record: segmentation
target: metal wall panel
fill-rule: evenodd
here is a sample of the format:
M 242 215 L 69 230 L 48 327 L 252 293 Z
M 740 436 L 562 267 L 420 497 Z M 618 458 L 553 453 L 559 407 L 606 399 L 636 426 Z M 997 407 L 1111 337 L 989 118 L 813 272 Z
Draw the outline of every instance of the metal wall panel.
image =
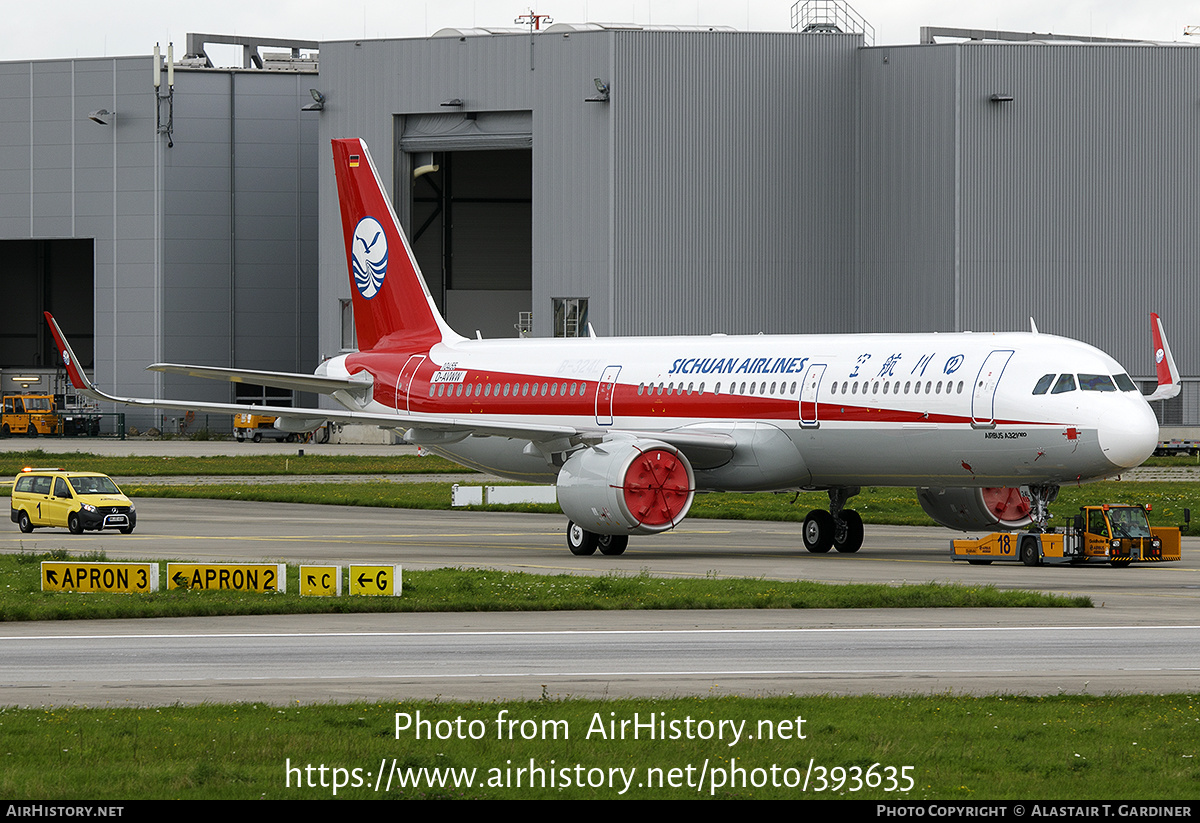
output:
M 77 237 L 94 239 L 95 374 L 98 384 L 121 393 L 153 396 L 195 389 L 197 398 L 228 399 L 229 387 L 208 381 L 184 386 L 143 369 L 147 363 L 171 358 L 229 364 L 231 355 L 231 221 L 231 165 L 230 72 L 176 72 L 174 149 L 156 131 L 150 56 L 0 64 L 0 238 Z M 238 241 L 276 248 L 270 264 L 256 263 L 244 275 L 247 284 L 270 284 L 271 300 L 256 299 L 245 320 L 258 338 L 244 345 L 258 358 L 247 365 L 285 370 L 310 369 L 315 365 L 315 121 L 303 120 L 299 108 L 307 102 L 310 79 L 281 73 L 262 74 L 262 82 L 246 82 L 246 134 L 248 170 L 240 178 L 249 229 Z M 102 108 L 118 113 L 107 126 L 90 122 L 87 113 Z M 131 422 L 141 427 L 156 421 L 148 412 L 129 412 Z M 254 197 L 282 190 L 287 196 L 265 204 Z M 257 223 L 263 209 L 274 215 Z
M 614 252 L 617 330 L 622 333 L 790 333 L 840 331 L 851 299 L 854 143 L 854 54 L 862 39 L 858 36 L 711 32 L 620 32 L 616 36 L 616 75 L 613 80 L 615 229 Z
M 532 262 L 533 306 L 538 334 L 550 333 L 550 297 L 585 288 L 593 290 L 601 304 L 597 329 L 609 331 L 608 310 L 609 122 L 604 105 L 583 102 L 595 93 L 593 77 L 609 77 L 609 38 L 603 34 L 543 34 L 532 38 L 520 35 L 322 43 L 321 82 L 329 102 L 321 115 L 318 160 L 320 167 L 321 254 L 320 339 L 324 355 L 336 354 L 340 341 L 340 300 L 350 298 L 329 141 L 338 137 L 361 137 L 367 142 L 384 183 L 395 181 L 399 190 L 393 192 L 397 213 L 408 229 L 410 192 L 406 158 L 398 175 L 396 161 L 406 118 L 412 115 L 443 115 L 452 110 L 440 103 L 460 98 L 465 112 L 532 112 L 533 257 Z M 510 327 L 518 320 L 515 315 L 503 325 Z M 476 305 L 467 299 L 455 305 Z
M 1136 377 L 1153 377 L 1147 328 L 1149 311 L 1161 312 L 1184 376 L 1195 380 L 1200 362 L 1200 332 L 1189 321 L 1200 299 L 1191 285 L 1200 260 L 1189 230 L 1200 218 L 1200 170 L 1190 152 L 1200 119 L 1193 88 L 1200 52 L 1184 46 L 968 44 L 863 49 L 860 54 L 857 267 L 863 288 L 854 323 L 860 331 L 936 329 L 1024 330 L 1034 316 L 1041 331 L 1082 339 L 1113 354 Z M 1185 422 L 1200 422 L 1200 407 L 1185 401 Z M 992 95 L 1011 96 L 1012 101 L 992 101 Z
M 384 181 L 392 180 L 398 118 L 445 112 L 442 101 L 460 98 L 466 111 L 532 111 L 533 131 L 533 302 L 535 335 L 550 335 L 552 297 L 589 297 L 589 318 L 601 334 L 834 330 L 850 300 L 853 212 L 854 54 L 861 37 L 711 32 L 602 31 L 322 44 L 322 79 L 329 101 L 321 117 L 321 351 L 332 354 L 340 338 L 339 300 L 349 296 L 327 140 L 357 135 L 367 139 Z M 595 77 L 612 85 L 609 103 L 585 102 L 596 95 Z M 406 220 L 407 191 L 397 195 L 397 212 Z
M 314 305 L 316 268 L 315 218 L 303 199 L 315 197 L 316 116 L 300 109 L 311 100 L 307 89 L 317 83 L 316 76 L 245 71 L 176 72 L 175 145 L 164 153 L 164 257 L 167 265 L 162 306 L 172 332 L 164 337 L 164 360 L 285 371 L 311 371 L 317 364 Z M 163 379 L 165 393 L 226 401 L 234 399 L 232 385 L 166 374 Z
M 1200 166 L 1195 161 L 1194 142 L 1200 126 L 1195 80 L 1200 67 L 1200 52 L 1190 47 L 1106 45 L 1077 46 L 984 45 L 961 47 L 963 322 L 982 328 L 1021 327 L 1034 314 L 1041 329 L 1089 341 L 1117 357 L 1136 376 L 1152 376 L 1147 319 L 1153 309 L 1162 313 L 1178 360 L 1186 376 L 1200 376 L 1200 331 L 1190 320 L 1200 308 L 1200 295 L 1193 287 L 1200 256 L 1193 237 L 1200 214 Z M 990 94 L 1002 90 L 1014 97 L 1011 103 L 990 103 Z
M 94 300 L 95 372 L 102 384 L 144 394 L 155 390 L 153 382 L 140 367 L 158 354 L 152 330 L 157 313 L 153 297 L 157 262 L 152 240 L 156 236 L 152 110 L 149 130 L 129 89 L 136 84 L 142 101 L 148 97 L 149 57 L 9 63 L 0 67 L 0 165 L 12 173 L 0 188 L 0 236 L 10 239 L 49 237 L 95 238 Z M 101 107 L 119 114 L 109 127 L 91 123 L 86 114 Z M 132 181 L 132 188 L 123 189 L 125 179 Z M 136 76 L 142 83 L 133 84 L 129 77 Z
M 922 332 L 954 329 L 955 215 L 955 108 L 954 51 L 947 49 L 916 47 L 863 48 L 858 56 L 859 74 L 858 102 L 859 122 L 855 183 L 857 192 L 852 330 L 864 332 Z

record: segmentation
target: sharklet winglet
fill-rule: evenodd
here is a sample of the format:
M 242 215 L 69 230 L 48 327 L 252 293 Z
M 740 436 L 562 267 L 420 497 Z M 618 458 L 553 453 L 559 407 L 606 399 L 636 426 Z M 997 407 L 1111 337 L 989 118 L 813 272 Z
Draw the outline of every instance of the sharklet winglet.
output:
M 1145 398 L 1149 402 L 1169 399 L 1178 395 L 1181 390 L 1181 377 L 1169 346 L 1160 316 L 1156 313 L 1151 313 L 1151 327 L 1153 346 L 1153 353 L 1158 383 L 1156 390 Z

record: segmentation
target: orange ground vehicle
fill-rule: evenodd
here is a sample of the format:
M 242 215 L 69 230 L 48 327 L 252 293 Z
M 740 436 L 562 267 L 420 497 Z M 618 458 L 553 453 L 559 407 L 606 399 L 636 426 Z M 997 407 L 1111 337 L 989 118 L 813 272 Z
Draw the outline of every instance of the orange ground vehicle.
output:
M 975 564 L 988 564 L 995 560 L 1019 561 L 1029 566 L 1051 563 L 1079 564 L 1089 562 L 1108 563 L 1114 567 L 1124 567 L 1134 563 L 1177 561 L 1181 559 L 1181 530 L 1173 527 L 1150 527 L 1144 505 L 1106 505 L 1083 506 L 1065 531 L 1012 533 L 997 532 L 980 539 L 956 539 L 951 541 L 951 558 Z
M 307 440 L 308 435 L 289 432 L 275 428 L 276 417 L 256 414 L 243 413 L 235 415 L 233 424 L 235 439 L 240 442 L 250 438 L 254 442 L 261 442 L 264 438 L 273 439 L 290 443 Z
M 3 409 L 0 418 L 0 432 L 5 436 L 16 434 L 23 434 L 34 436 L 41 434 L 56 435 L 61 433 L 61 421 L 57 413 L 54 396 L 47 394 L 27 394 L 25 395 L 8 395 L 3 398 Z

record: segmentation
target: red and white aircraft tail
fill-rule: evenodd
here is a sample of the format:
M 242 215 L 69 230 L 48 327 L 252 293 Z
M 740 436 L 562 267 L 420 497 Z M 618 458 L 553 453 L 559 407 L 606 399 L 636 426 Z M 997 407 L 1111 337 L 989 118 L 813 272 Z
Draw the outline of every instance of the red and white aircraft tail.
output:
M 383 349 L 427 350 L 438 343 L 462 339 L 448 327 L 436 308 L 407 239 L 400 229 L 398 220 L 365 145 L 358 139 L 333 139 L 333 153 L 358 343 L 361 351 Z

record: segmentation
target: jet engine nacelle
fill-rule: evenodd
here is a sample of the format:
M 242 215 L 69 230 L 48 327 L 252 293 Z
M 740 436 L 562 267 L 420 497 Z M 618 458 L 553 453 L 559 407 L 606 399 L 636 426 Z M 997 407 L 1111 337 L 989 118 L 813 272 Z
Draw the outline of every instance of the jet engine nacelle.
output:
M 686 457 L 673 446 L 659 441 L 636 439 L 616 439 L 577 451 L 570 455 L 560 470 L 557 482 L 558 503 L 570 520 L 586 530 L 599 534 L 617 535 L 658 533 L 673 528 L 686 516 L 694 497 L 695 483 L 692 467 Z
M 1030 500 L 1020 489 L 1008 487 L 992 487 L 988 488 L 920 488 L 916 489 L 919 502 L 926 513 L 941 525 L 965 531 L 991 530 L 997 527 L 1008 529 L 1020 528 L 1032 522 Z

